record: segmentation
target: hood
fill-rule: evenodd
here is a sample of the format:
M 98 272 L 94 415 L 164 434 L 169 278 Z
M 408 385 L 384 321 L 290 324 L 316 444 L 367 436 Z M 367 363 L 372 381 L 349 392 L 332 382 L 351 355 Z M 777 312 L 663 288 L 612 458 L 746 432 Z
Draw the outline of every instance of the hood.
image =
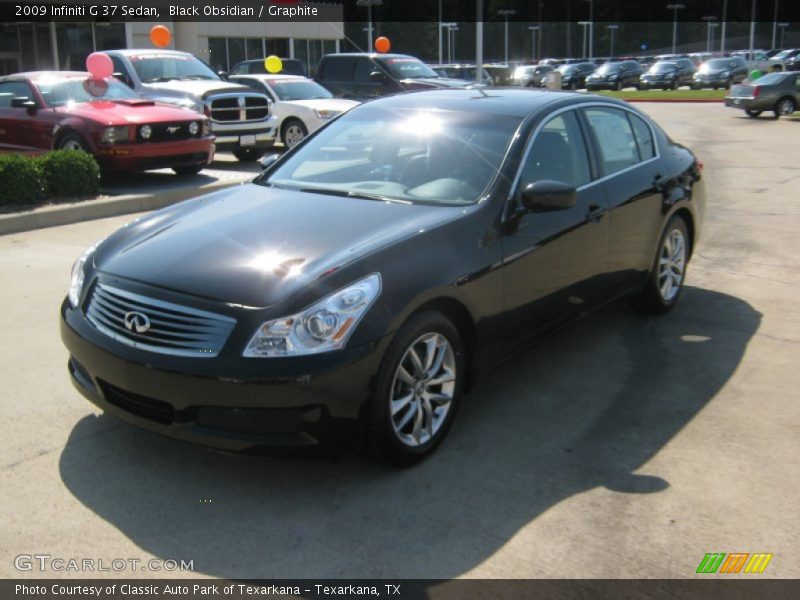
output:
M 172 206 L 137 220 L 114 233 L 99 246 L 94 257 L 95 267 L 106 273 L 189 294 L 224 302 L 264 308 L 281 302 L 322 276 L 382 247 L 396 243 L 460 216 L 464 208 L 411 205 L 309 193 L 246 184 Z
M 344 113 L 360 103 L 356 101 L 345 99 L 334 98 L 332 99 L 316 99 L 302 100 L 280 101 L 280 104 L 287 105 L 298 106 L 313 110 L 329 110 Z
M 171 80 L 171 81 L 148 83 L 142 84 L 143 89 L 150 95 L 172 97 L 178 98 L 183 97 L 198 99 L 204 99 L 214 93 L 223 93 L 242 92 L 257 93 L 253 89 L 243 85 L 231 83 L 221 80 Z
M 66 106 L 56 107 L 55 112 L 78 116 L 85 119 L 99 122 L 108 125 L 170 122 L 196 120 L 199 118 L 198 114 L 190 110 L 144 100 L 116 101 L 98 100 L 90 102 L 77 103 Z
M 465 88 L 470 86 L 483 87 L 483 85 L 473 81 L 455 79 L 441 78 L 416 78 L 402 80 L 402 83 L 409 89 L 447 88 Z

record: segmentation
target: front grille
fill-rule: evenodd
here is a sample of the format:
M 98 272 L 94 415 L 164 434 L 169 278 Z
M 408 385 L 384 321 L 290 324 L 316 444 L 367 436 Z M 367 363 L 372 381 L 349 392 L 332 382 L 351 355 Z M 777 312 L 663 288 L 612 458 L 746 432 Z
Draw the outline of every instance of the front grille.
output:
M 276 408 L 266 408 L 262 409 L 245 408 L 202 407 L 197 410 L 196 421 L 198 425 L 224 431 L 239 433 L 263 435 L 297 435 L 302 432 L 303 420 L 302 410 L 298 409 Z
M 189 131 L 190 122 L 175 123 L 155 124 L 150 125 L 152 130 L 151 137 L 146 140 L 142 139 L 138 130 L 137 133 L 137 139 L 145 143 L 151 143 L 179 141 L 200 137 L 202 130 L 202 124 L 197 121 L 198 129 L 198 133 L 192 136 Z
M 98 283 L 94 288 L 86 312 L 88 320 L 101 332 L 124 344 L 149 351 L 180 356 L 201 357 L 213 357 L 217 355 L 225 343 L 236 322 L 233 318 L 155 299 Z
M 107 402 L 135 415 L 163 424 L 172 424 L 174 420 L 174 407 L 168 403 L 120 389 L 102 380 L 98 380 L 103 396 Z
M 220 122 L 241 122 L 263 120 L 269 116 L 269 102 L 266 96 L 255 94 L 237 95 L 213 97 L 209 101 L 212 120 Z
M 162 156 L 141 157 L 137 162 L 137 166 L 141 169 L 153 169 L 167 167 L 172 167 L 193 164 L 204 164 L 208 162 L 208 153 L 199 153 L 185 154 Z

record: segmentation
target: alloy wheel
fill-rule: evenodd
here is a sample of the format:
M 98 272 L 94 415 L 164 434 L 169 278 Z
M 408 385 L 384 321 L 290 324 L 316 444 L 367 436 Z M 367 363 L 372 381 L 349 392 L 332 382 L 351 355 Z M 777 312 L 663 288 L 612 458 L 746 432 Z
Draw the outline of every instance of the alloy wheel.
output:
M 61 149 L 66 150 L 81 151 L 85 151 L 83 146 L 76 138 L 70 138 L 62 144 Z
M 298 144 L 304 139 L 306 135 L 301 125 L 294 123 L 286 128 L 284 135 L 284 142 L 288 148 L 292 148 Z
M 411 447 L 419 447 L 434 438 L 444 423 L 452 405 L 456 387 L 456 359 L 451 345 L 445 336 L 438 333 L 428 333 L 421 336 L 408 347 L 395 372 L 391 391 L 389 412 L 394 431 L 398 439 L 404 444 Z
M 665 237 L 659 257 L 658 276 L 658 286 L 660 295 L 665 302 L 671 302 L 679 292 L 683 281 L 686 263 L 686 244 L 683 232 L 678 229 L 674 229 Z
M 795 109 L 794 104 L 790 99 L 786 98 L 787 99 L 780 100 L 777 105 L 777 112 L 782 116 L 789 115 L 793 113 Z

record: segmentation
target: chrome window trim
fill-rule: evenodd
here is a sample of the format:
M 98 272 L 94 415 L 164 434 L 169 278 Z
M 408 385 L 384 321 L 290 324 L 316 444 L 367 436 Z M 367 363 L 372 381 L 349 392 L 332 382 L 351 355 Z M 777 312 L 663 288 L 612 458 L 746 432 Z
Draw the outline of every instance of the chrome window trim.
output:
M 508 200 L 512 200 L 516 195 L 523 170 L 533 145 L 538 135 L 545 125 L 554 118 L 563 113 L 589 107 L 597 107 L 617 109 L 630 113 L 644 121 L 650 130 L 655 150 L 655 156 L 610 174 L 602 176 L 576 188 L 578 192 L 582 191 L 616 176 L 640 167 L 661 158 L 660 149 L 655 130 L 651 122 L 636 111 L 628 107 L 605 102 L 589 102 L 563 107 L 549 114 L 535 129 L 530 136 L 516 175 L 512 184 Z M 589 150 L 588 145 L 592 141 L 584 139 L 584 143 L 587 144 L 587 153 Z

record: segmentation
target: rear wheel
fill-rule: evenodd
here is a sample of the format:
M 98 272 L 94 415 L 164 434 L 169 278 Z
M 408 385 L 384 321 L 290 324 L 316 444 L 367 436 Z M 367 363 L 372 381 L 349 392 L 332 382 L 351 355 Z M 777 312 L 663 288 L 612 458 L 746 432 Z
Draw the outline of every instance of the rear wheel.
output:
M 578 89 L 578 85 L 577 82 L 574 81 L 570 83 L 569 89 L 574 91 Z
M 614 89 L 617 91 L 621 91 L 623 89 L 623 85 L 621 81 L 619 81 L 614 85 Z
M 777 119 L 781 116 L 786 116 L 790 115 L 795 112 L 796 108 L 796 104 L 793 98 L 787 96 L 779 99 L 776 103 L 773 109 L 774 114 Z
M 232 151 L 233 155 L 241 162 L 252 162 L 256 161 L 264 155 L 266 151 L 265 149 L 245 148 L 239 148 Z
M 749 117 L 754 118 L 758 117 L 764 111 L 753 109 L 745 109 L 745 112 Z
M 378 373 L 377 382 L 368 412 L 367 433 L 370 448 L 376 456 L 395 466 L 404 467 L 418 463 L 432 453 L 445 436 L 453 420 L 460 397 L 465 373 L 463 343 L 459 332 L 448 318 L 437 312 L 424 312 L 412 318 L 399 330 L 386 353 Z
M 681 216 L 675 216 L 668 223 L 659 242 L 659 249 L 647 284 L 642 293 L 633 300 L 634 306 L 642 311 L 655 314 L 663 314 L 670 310 L 677 303 L 683 288 L 686 270 L 689 260 L 691 243 L 686 222 Z

